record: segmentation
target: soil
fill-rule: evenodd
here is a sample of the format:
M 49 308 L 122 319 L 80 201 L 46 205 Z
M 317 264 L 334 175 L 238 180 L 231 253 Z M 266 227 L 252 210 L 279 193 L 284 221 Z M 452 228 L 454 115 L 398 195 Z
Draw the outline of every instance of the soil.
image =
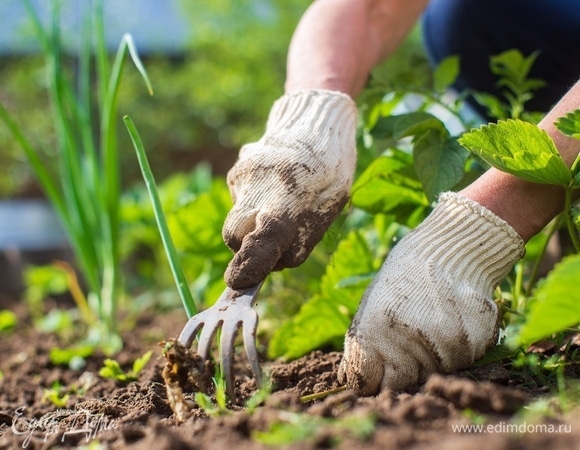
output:
M 273 391 L 260 406 L 251 408 L 239 406 L 252 397 L 256 388 L 249 369 L 243 362 L 243 352 L 237 355 L 236 380 L 237 405 L 230 404 L 228 413 L 207 415 L 207 411 L 195 406 L 182 422 L 178 421 L 169 404 L 162 373 L 167 362 L 157 341 L 173 338 L 184 323 L 183 311 L 161 314 L 143 313 L 129 332 L 124 333 L 124 349 L 114 358 L 125 368 L 129 368 L 134 360 L 150 349 L 155 353 L 136 382 L 121 383 L 97 376 L 105 356 L 94 355 L 87 359 L 85 367 L 77 371 L 51 364 L 48 355 L 51 348 L 60 345 L 55 335 L 39 333 L 21 312 L 19 330 L 1 335 L 0 358 L 0 450 L 22 448 L 35 449 L 87 448 L 96 449 L 225 449 L 252 450 L 272 448 L 272 439 L 277 437 L 285 443 L 281 448 L 296 449 L 334 448 L 345 449 L 465 449 L 571 449 L 580 448 L 580 412 L 573 409 L 564 415 L 555 412 L 550 416 L 521 416 L 523 408 L 548 394 L 549 387 L 536 383 L 529 377 L 515 375 L 498 362 L 451 375 L 434 375 L 421 385 L 411 387 L 403 392 L 384 392 L 374 397 L 359 397 L 352 391 L 340 389 L 336 376 L 341 353 L 317 351 L 293 362 L 263 362 L 263 368 L 272 380 Z M 44 392 L 56 382 L 68 389 L 70 398 L 60 409 L 45 399 Z M 486 431 L 459 433 L 455 427 L 480 423 Z M 326 393 L 322 398 L 309 400 L 304 396 Z M 183 394 L 193 400 L 193 392 Z

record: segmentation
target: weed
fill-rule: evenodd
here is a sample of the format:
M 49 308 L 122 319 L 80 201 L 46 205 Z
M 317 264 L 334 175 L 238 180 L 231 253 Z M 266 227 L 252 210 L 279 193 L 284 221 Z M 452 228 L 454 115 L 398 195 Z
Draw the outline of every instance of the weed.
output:
M 108 378 L 116 380 L 116 381 L 125 382 L 137 381 L 140 373 L 149 361 L 152 355 L 152 351 L 149 351 L 135 360 L 130 371 L 124 371 L 116 360 L 109 358 L 105 359 L 103 367 L 99 371 L 99 375 L 104 378 Z

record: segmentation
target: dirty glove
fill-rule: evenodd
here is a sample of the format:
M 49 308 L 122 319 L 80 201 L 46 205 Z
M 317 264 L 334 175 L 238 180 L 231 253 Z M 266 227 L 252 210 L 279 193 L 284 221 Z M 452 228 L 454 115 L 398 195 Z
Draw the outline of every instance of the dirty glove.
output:
M 265 134 L 259 141 L 243 146 L 236 163 L 226 176 L 234 204 L 223 226 L 223 236 L 226 244 L 236 253 L 225 274 L 227 284 L 236 290 L 261 282 L 271 271 L 301 265 L 347 202 L 352 181 L 356 159 L 355 137 L 357 113 L 356 105 L 347 95 L 332 91 L 310 90 L 284 96 L 275 103 L 270 113 Z
M 424 380 L 430 374 L 436 372 L 449 372 L 469 366 L 497 342 L 499 319 L 498 307 L 492 299 L 493 289 L 509 272 L 514 264 L 524 253 L 524 242 L 506 222 L 475 202 L 457 193 L 445 193 L 440 196 L 439 203 L 427 219 L 395 246 L 365 294 L 345 339 L 345 353 L 339 369 L 339 380 L 363 395 L 375 394 L 380 389 L 397 390 Z

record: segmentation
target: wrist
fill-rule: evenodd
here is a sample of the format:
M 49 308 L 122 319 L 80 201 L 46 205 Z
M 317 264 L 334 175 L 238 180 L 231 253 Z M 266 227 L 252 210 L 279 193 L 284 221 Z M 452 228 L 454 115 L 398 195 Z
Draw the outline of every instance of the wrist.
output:
M 477 291 L 491 295 L 491 291 L 509 272 L 513 266 L 525 253 L 524 242 L 515 230 L 505 221 L 474 201 L 457 193 L 448 192 L 441 194 L 438 204 L 429 217 L 416 230 L 423 229 L 426 246 L 421 247 L 425 257 L 454 283 L 461 279 L 465 280 Z

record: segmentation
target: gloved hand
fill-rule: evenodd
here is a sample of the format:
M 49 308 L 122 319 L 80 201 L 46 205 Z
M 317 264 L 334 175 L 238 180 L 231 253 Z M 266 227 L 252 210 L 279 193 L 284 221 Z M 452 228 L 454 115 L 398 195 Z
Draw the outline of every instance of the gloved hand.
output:
M 263 280 L 271 271 L 301 265 L 335 218 L 339 215 L 348 199 L 356 162 L 355 138 L 357 113 L 356 104 L 346 95 L 335 91 L 311 90 L 284 96 L 275 103 L 270 113 L 264 136 L 259 141 L 243 146 L 236 163 L 226 176 L 234 206 L 228 215 L 223 228 L 223 236 L 226 244 L 236 253 L 225 274 L 226 283 L 235 290 L 248 287 Z
M 436 372 L 449 372 L 469 366 L 497 342 L 499 323 L 499 310 L 492 297 L 494 287 L 509 273 L 515 262 L 523 256 L 525 249 L 522 239 L 506 222 L 475 202 L 457 193 L 441 194 L 438 204 L 428 218 L 395 246 L 365 294 L 345 339 L 345 352 L 339 368 L 339 380 L 362 395 L 376 394 L 380 389 L 397 390 L 424 380 L 430 374 Z

